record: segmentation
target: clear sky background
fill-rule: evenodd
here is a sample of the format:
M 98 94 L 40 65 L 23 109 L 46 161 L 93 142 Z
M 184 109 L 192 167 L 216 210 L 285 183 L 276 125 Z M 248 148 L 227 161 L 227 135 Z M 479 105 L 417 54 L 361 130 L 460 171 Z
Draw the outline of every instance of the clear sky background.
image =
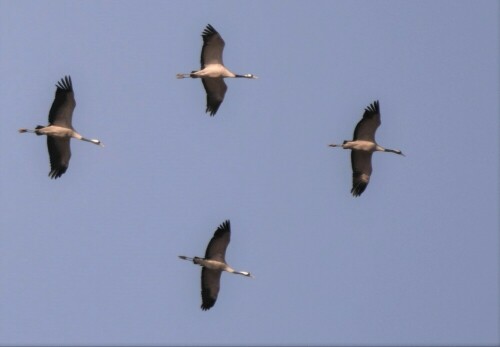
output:
M 495 1 L 431 1 L 145 1 L 0 1 L 0 192 L 0 344 L 121 344 L 164 345 L 217 344 L 493 345 L 499 343 L 499 3 Z M 73 140 L 70 168 L 59 180 L 50 180 L 46 138 L 16 132 L 18 128 L 46 124 L 57 81 L 68 74 L 72 77 L 77 105 L 72 123 L 81 134 L 103 140 L 104 148 Z M 224 63 L 235 73 L 256 73 L 258 80 L 227 80 L 228 93 L 215 118 L 205 114 L 205 93 L 199 80 L 175 79 L 176 73 L 198 70 L 203 28 L 210 22 L 226 40 Z M 374 171 L 368 188 L 360 198 L 351 197 L 350 152 L 326 146 L 349 139 L 366 106 L 378 98 L 383 119 L 376 138 L 382 146 L 401 149 L 407 157 L 386 153 L 373 154 Z M 208 313 L 200 310 L 200 268 L 177 258 L 178 254 L 202 256 L 217 225 L 230 218 L 233 237 L 226 258 L 234 268 L 253 272 L 256 280 L 223 273 L 218 301 Z

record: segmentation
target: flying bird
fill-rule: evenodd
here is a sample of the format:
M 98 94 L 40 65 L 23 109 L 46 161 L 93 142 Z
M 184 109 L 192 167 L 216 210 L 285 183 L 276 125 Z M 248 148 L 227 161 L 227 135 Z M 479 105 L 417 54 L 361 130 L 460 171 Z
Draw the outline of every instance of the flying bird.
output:
M 241 75 L 233 73 L 224 66 L 222 56 L 225 43 L 219 33 L 209 23 L 202 33 L 203 41 L 203 45 L 201 55 L 201 69 L 187 74 L 177 74 L 177 78 L 181 79 L 190 77 L 193 78 L 201 78 L 207 95 L 207 102 L 206 111 L 210 116 L 214 116 L 219 108 L 224 99 L 227 88 L 223 78 L 245 78 L 254 79 L 258 78 L 252 74 L 247 74 Z
M 378 99 L 366 108 L 362 118 L 355 127 L 353 141 L 344 141 L 342 145 L 338 144 L 330 144 L 331 147 L 341 147 L 345 149 L 351 149 L 351 160 L 353 175 L 353 183 L 351 193 L 356 197 L 361 195 L 365 190 L 369 182 L 372 171 L 372 166 L 371 161 L 373 152 L 378 151 L 395 153 L 404 156 L 404 154 L 399 150 L 385 148 L 377 144 L 375 140 L 375 133 L 377 129 L 381 124 L 379 103 Z
M 68 167 L 71 155 L 70 146 L 70 139 L 73 138 L 102 146 L 101 140 L 93 139 L 88 139 L 79 134 L 72 126 L 72 119 L 73 111 L 76 105 L 71 78 L 70 76 L 65 76 L 56 84 L 56 88 L 55 98 L 51 107 L 48 118 L 49 124 L 45 126 L 38 125 L 34 130 L 30 129 L 19 129 L 20 134 L 28 132 L 47 136 L 47 144 L 50 160 L 51 169 L 49 173 L 49 178 L 56 179 L 65 173 Z
M 245 276 L 253 278 L 253 277 L 249 272 L 243 271 L 237 271 L 232 268 L 226 263 L 225 258 L 226 249 L 230 241 L 230 221 L 227 220 L 218 227 L 208 245 L 205 254 L 205 258 L 196 257 L 192 258 L 184 256 L 179 256 L 180 259 L 191 261 L 195 264 L 202 266 L 201 282 L 202 310 L 209 310 L 216 302 L 220 287 L 220 280 L 222 271 Z

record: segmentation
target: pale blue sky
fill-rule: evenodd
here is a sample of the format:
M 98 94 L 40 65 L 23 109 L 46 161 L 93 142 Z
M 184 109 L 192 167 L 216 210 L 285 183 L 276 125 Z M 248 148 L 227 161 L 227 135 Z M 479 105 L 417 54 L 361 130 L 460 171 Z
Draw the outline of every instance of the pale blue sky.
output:
M 499 3 L 495 1 L 146 1 L 1 1 L 0 6 L 0 190 L 0 344 L 112 344 L 189 345 L 193 344 L 462 345 L 499 345 Z M 106 148 L 72 140 L 72 158 L 68 172 L 56 181 L 48 179 L 49 161 L 44 137 L 18 134 L 17 129 L 46 123 L 58 79 L 71 74 L 77 103 L 72 123 L 81 134 L 101 139 Z M 210 22 L 227 41 L 223 60 L 233 72 L 257 74 L 258 80 L 229 80 L 225 100 L 214 119 L 205 114 L 205 95 L 200 80 L 177 80 L 174 74 L 198 69 L 203 29 Z M 351 197 L 350 152 L 326 146 L 349 138 L 365 107 L 378 98 L 383 120 L 376 137 L 381 146 L 402 149 L 406 158 L 387 153 L 374 153 L 372 180 L 361 198 Z M 200 268 L 176 258 L 180 254 L 202 256 L 216 226 L 230 218 L 233 231 L 226 258 L 235 268 L 253 272 L 255 280 L 223 273 L 219 300 L 209 312 L 200 311 Z

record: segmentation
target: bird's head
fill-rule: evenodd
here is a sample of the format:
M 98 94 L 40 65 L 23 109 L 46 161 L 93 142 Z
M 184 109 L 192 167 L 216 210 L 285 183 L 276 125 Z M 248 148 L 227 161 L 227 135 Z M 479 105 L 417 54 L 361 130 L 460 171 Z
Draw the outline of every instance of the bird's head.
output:
M 242 271 L 239 273 L 247 277 L 254 278 L 255 278 L 250 272 Z
M 90 142 L 91 142 L 102 147 L 104 147 L 104 146 L 100 140 L 95 139 L 91 139 Z
M 388 149 L 384 149 L 385 152 L 389 152 L 404 156 L 405 156 L 402 152 L 401 150 Z

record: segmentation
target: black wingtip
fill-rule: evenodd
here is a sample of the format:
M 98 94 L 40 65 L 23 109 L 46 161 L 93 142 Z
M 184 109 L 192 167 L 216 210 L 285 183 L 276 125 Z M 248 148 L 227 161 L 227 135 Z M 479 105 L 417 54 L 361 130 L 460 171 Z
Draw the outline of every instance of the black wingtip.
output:
M 57 88 L 62 90 L 69 91 L 73 91 L 72 84 L 71 76 L 69 75 L 62 77 L 61 79 L 56 85 Z
M 365 107 L 365 112 L 374 113 L 380 113 L 379 102 L 380 101 L 376 100 L 375 101 L 366 108 Z
M 361 182 L 352 187 L 351 192 L 354 197 L 359 197 L 365 190 L 367 186 L 367 183 L 363 183 Z
M 56 179 L 60 177 L 66 172 L 67 168 L 57 168 L 59 169 L 54 169 L 49 172 L 48 176 L 52 179 Z
M 229 230 L 230 228 L 230 220 L 228 219 L 226 220 L 222 223 L 220 225 L 218 228 L 218 229 Z
M 205 112 L 209 114 L 211 117 L 215 116 L 216 112 L 217 114 L 218 107 L 214 108 L 207 106 L 206 110 Z
M 201 306 L 201 309 L 204 311 L 206 311 L 213 307 L 215 303 L 215 300 L 211 299 L 210 300 L 206 300 L 206 302 L 203 302 Z
M 204 30 L 202 34 L 203 37 L 208 37 L 212 35 L 218 34 L 218 33 L 215 29 L 211 24 L 208 24 Z

